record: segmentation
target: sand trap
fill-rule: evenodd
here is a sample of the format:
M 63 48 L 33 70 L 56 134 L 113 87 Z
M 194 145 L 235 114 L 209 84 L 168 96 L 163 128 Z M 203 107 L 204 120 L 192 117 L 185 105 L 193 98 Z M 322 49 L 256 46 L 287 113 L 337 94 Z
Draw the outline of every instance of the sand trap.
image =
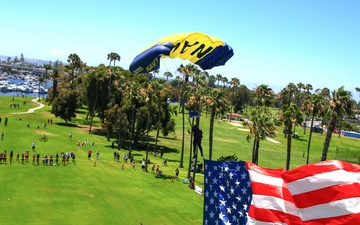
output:
M 266 137 L 266 141 L 267 140 L 273 143 L 279 144 L 280 142 L 277 141 L 269 137 Z M 244 131 L 248 132 L 250 130 L 247 128 L 239 128 L 236 130 Z M 244 126 L 242 124 L 234 123 L 229 123 L 235 126 L 242 127 Z

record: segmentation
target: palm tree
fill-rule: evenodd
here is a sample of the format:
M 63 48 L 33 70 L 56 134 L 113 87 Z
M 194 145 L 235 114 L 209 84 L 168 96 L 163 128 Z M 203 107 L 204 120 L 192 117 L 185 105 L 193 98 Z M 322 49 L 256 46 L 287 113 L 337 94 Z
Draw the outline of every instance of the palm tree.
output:
M 274 97 L 274 91 L 266 85 L 262 84 L 255 89 L 255 94 L 254 103 L 257 105 L 252 109 L 249 114 L 249 120 L 244 123 L 249 127 L 250 131 L 250 135 L 247 136 L 247 140 L 248 142 L 252 136 L 254 139 L 253 146 L 252 163 L 258 164 L 259 149 L 260 141 L 266 138 L 266 136 L 272 137 L 276 136 L 275 130 L 275 126 L 273 121 L 271 112 L 266 108 L 271 105 Z
M 232 78 L 230 82 L 229 83 L 232 87 L 232 96 L 230 108 L 230 123 L 231 121 L 232 113 L 233 109 L 232 111 L 232 107 L 235 103 L 235 88 L 239 86 L 240 84 L 240 80 L 237 78 Z
M 271 112 L 265 107 L 254 107 L 249 113 L 249 120 L 245 121 L 245 125 L 249 128 L 250 135 L 247 136 L 247 140 L 248 142 L 252 136 L 254 139 L 253 144 L 252 161 L 254 164 L 258 164 L 259 151 L 260 141 L 265 139 L 266 137 L 270 137 L 272 138 L 276 136 L 276 130 L 274 122 L 272 116 Z
M 40 100 L 40 88 L 41 84 L 45 81 L 45 78 L 43 77 L 38 77 L 38 97 Z
M 318 94 L 313 94 L 315 95 L 312 95 L 310 100 L 304 102 L 302 106 L 302 108 L 305 112 L 306 114 L 311 115 L 310 131 L 307 149 L 307 157 L 306 164 L 310 163 L 309 162 L 310 147 L 313 130 L 313 124 L 315 116 L 321 115 L 325 110 L 325 107 L 322 96 Z M 304 124 L 305 129 L 306 128 L 306 124 Z
M 57 85 L 58 79 L 60 75 L 60 71 L 59 68 L 54 68 L 51 74 L 50 75 L 51 78 L 53 83 L 52 89 L 52 93 L 51 102 L 53 101 L 57 94 Z
M 221 80 L 222 82 L 222 75 L 221 74 L 217 74 L 216 77 L 217 84 L 218 88 L 220 85 L 219 84 Z
M 300 110 L 297 106 L 296 104 L 291 103 L 290 106 L 284 105 L 283 105 L 281 114 L 279 116 L 281 121 L 283 121 L 287 138 L 287 155 L 286 166 L 286 170 L 289 170 L 290 166 L 291 153 L 292 129 L 293 123 L 295 127 L 298 123 L 301 123 L 302 119 L 302 115 Z
M 193 64 L 189 64 L 185 66 L 184 66 L 181 64 L 179 68 L 176 70 L 179 72 L 183 75 L 183 79 L 181 89 L 182 89 L 181 93 L 181 97 L 180 101 L 182 113 L 182 147 L 181 152 L 179 168 L 183 168 L 184 147 L 185 137 L 185 107 L 186 91 L 189 78 L 197 69 Z
M 337 119 L 341 119 L 342 117 L 346 115 L 350 115 L 353 113 L 352 110 L 355 104 L 355 103 L 352 98 L 351 92 L 345 90 L 343 86 L 338 89 L 338 91 L 334 90 L 331 95 L 331 99 L 329 103 L 330 104 L 328 109 L 329 111 L 330 117 L 330 121 L 328 126 L 323 149 L 322 154 L 321 161 L 326 161 L 327 157 L 328 150 L 330 145 L 331 138 L 334 130 Z
M 209 160 L 212 160 L 213 142 L 213 137 L 214 125 L 215 117 L 220 115 L 220 116 L 224 114 L 225 113 L 227 109 L 229 104 L 223 94 L 223 92 L 213 89 L 207 94 L 209 95 L 204 96 L 204 101 L 208 108 L 210 109 L 211 113 L 210 119 L 209 136 Z
M 164 73 L 164 76 L 168 79 L 166 79 L 168 82 L 169 77 L 173 77 L 173 74 L 170 72 L 168 71 Z
M 113 75 L 112 74 L 111 68 L 111 64 L 113 61 L 113 65 L 115 68 L 115 63 L 116 61 L 120 61 L 121 58 L 119 54 L 112 52 L 107 55 L 107 60 L 109 60 L 109 77 L 108 92 L 108 96 L 110 99 L 111 93 L 111 87 Z

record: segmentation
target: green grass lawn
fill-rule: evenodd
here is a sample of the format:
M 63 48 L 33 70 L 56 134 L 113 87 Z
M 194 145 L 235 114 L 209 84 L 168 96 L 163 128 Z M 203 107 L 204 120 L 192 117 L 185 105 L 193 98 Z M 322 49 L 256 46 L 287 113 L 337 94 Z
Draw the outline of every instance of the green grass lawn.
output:
M 158 145 L 164 147 L 165 151 L 164 157 L 169 159 L 167 167 L 161 166 L 162 160 L 158 157 L 150 156 L 151 162 L 159 164 L 164 174 L 164 178 L 158 178 L 151 172 L 141 172 L 141 159 L 145 157 L 145 151 L 135 149 L 133 153 L 137 163 L 134 171 L 131 167 L 130 162 L 114 162 L 111 145 L 101 133 L 88 134 L 88 121 L 85 121 L 86 115 L 86 110 L 82 109 L 77 113 L 76 124 L 65 125 L 63 121 L 50 114 L 50 106 L 45 107 L 30 114 L 11 114 L 15 112 L 24 112 L 38 105 L 27 98 L 15 97 L 14 101 L 20 103 L 20 109 L 9 108 L 13 97 L 0 97 L 0 116 L 2 120 L 0 127 L 0 132 L 4 132 L 4 140 L 0 141 L 1 151 L 6 150 L 8 158 L 10 150 L 22 153 L 29 149 L 31 156 L 36 153 L 42 155 L 73 151 L 76 155 L 77 164 L 53 166 L 34 166 L 31 162 L 23 164 L 16 162 L 4 164 L 0 164 L 0 224 L 141 224 L 147 225 L 156 224 L 202 224 L 203 204 L 203 197 L 197 194 L 180 181 L 187 176 L 187 168 L 189 164 L 189 154 L 190 138 L 188 133 L 185 138 L 185 155 L 184 168 L 180 168 L 180 180 L 172 179 L 179 162 L 181 147 L 181 115 L 175 117 L 177 128 L 176 134 L 171 134 L 167 137 L 160 137 Z M 236 154 L 239 159 L 251 161 L 252 140 L 249 144 L 245 139 L 246 132 L 227 122 L 215 122 L 213 160 L 222 156 Z M 260 143 L 259 165 L 272 168 L 285 167 L 286 153 L 286 140 L 281 132 L 276 139 L 279 143 L 275 143 L 265 140 Z M 296 128 L 301 138 L 293 140 L 291 169 L 306 163 L 303 153 L 307 149 L 308 129 L 304 136 L 302 128 Z M 333 136 L 329 152 L 328 159 L 334 159 L 336 146 L 359 149 L 359 140 Z M 319 161 L 325 135 L 314 133 L 311 146 L 310 163 Z M 204 133 L 203 143 L 204 155 L 208 159 L 208 136 L 209 118 L 202 114 L 200 127 Z M 100 161 L 94 166 L 94 153 L 91 160 L 87 160 L 87 153 L 89 149 L 100 152 Z M 76 146 L 78 141 L 95 142 L 95 146 Z M 203 186 L 203 174 L 196 174 L 197 185 Z M 48 136 L 49 142 L 40 142 L 39 138 L 44 134 Z M 36 141 L 36 152 L 31 151 L 31 142 Z M 8 126 L 4 126 L 4 117 L 9 119 Z M 126 150 L 121 150 L 121 159 Z M 26 127 L 26 122 L 30 122 L 30 128 Z M 49 119 L 53 121 L 52 125 L 47 123 Z M 70 140 L 69 136 L 70 132 L 74 135 Z M 98 119 L 94 124 L 99 127 Z M 188 122 L 185 129 L 190 129 Z M 26 105 L 21 104 L 26 99 Z M 37 125 L 41 129 L 35 129 Z

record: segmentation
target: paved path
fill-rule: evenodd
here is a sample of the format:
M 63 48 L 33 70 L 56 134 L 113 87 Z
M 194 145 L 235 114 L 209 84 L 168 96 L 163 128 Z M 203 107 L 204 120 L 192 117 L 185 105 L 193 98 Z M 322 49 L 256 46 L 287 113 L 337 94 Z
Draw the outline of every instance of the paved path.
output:
M 44 104 L 41 103 L 37 101 L 39 99 L 37 98 L 33 99 L 31 101 L 38 104 L 40 106 L 33 108 L 29 109 L 27 112 L 23 112 L 11 113 L 12 114 L 26 114 L 33 113 L 35 110 L 40 109 L 44 107 Z

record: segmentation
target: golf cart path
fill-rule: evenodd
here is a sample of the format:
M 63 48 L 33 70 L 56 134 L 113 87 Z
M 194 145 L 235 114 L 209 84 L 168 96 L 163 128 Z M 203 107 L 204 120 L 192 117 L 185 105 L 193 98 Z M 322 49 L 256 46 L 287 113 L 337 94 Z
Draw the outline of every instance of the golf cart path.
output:
M 23 112 L 11 113 L 12 114 L 26 114 L 33 113 L 35 110 L 40 109 L 44 107 L 44 104 L 40 103 L 37 101 L 39 99 L 37 98 L 33 99 L 31 101 L 38 104 L 40 106 L 33 108 L 29 109 L 27 112 Z

